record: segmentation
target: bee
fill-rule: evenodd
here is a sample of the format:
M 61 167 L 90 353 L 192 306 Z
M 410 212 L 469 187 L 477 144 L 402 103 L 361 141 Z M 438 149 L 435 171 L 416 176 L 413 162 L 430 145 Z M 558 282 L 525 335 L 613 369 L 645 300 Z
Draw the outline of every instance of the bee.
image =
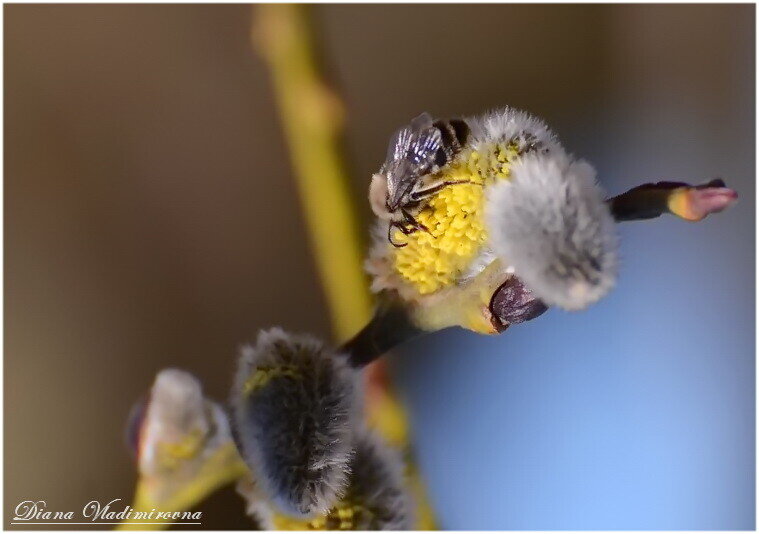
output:
M 441 179 L 436 173 L 452 161 L 469 139 L 471 131 L 467 123 L 462 119 L 435 120 L 427 113 L 422 113 L 394 134 L 390 141 L 386 158 L 379 172 L 373 175 L 369 193 L 372 210 L 381 219 L 389 221 L 388 240 L 394 247 L 404 247 L 406 243 L 397 243 L 392 240 L 393 229 L 397 228 L 405 235 L 418 231 L 430 231 L 415 218 L 424 206 L 426 200 L 446 186 L 471 182 L 467 180 L 454 181 Z

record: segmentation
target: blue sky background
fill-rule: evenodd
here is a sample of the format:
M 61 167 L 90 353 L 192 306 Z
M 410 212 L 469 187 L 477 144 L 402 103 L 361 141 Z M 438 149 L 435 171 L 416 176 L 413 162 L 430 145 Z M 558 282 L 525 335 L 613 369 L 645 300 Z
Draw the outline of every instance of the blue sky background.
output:
M 596 529 L 754 529 L 755 479 L 755 217 L 753 68 L 743 68 L 752 62 L 750 30 L 737 55 L 724 57 L 729 76 L 721 93 L 683 83 L 667 70 L 689 69 L 687 57 L 680 66 L 676 43 L 660 55 L 643 47 L 638 65 L 626 65 L 598 109 L 573 109 L 582 120 L 563 119 L 559 133 L 567 148 L 595 163 L 604 187 L 613 195 L 645 181 L 671 179 L 698 183 L 720 175 L 741 194 L 734 209 L 693 225 L 670 217 L 619 225 L 622 264 L 617 287 L 605 300 L 580 314 L 553 310 L 530 323 L 513 327 L 501 336 L 486 337 L 458 330 L 445 331 L 405 346 L 392 360 L 399 387 L 410 408 L 418 459 L 444 529 Z M 623 34 L 618 58 L 631 57 Z M 658 35 L 659 43 L 669 40 L 666 28 Z

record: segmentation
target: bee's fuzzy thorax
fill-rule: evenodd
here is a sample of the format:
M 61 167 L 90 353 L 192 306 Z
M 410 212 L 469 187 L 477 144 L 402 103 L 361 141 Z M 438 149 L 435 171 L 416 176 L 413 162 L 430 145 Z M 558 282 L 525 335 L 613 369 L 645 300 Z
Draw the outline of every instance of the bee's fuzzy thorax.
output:
M 617 244 L 613 220 L 600 189 L 595 180 L 595 170 L 587 162 L 575 160 L 562 151 L 555 151 L 549 154 L 528 154 L 513 164 L 511 171 L 511 180 L 497 183 L 488 189 L 485 214 L 491 246 L 505 264 L 513 266 L 516 273 L 535 294 L 547 304 L 559 306 L 571 310 L 582 309 L 603 297 L 615 283 L 617 262 Z
M 290 335 L 277 328 L 259 333 L 256 345 L 242 348 L 232 399 L 236 436 L 241 454 L 264 491 L 283 511 L 296 516 L 307 517 L 327 512 L 342 495 L 347 484 L 353 450 L 353 432 L 360 413 L 359 385 L 357 375 L 344 356 L 328 349 L 317 339 L 304 335 Z

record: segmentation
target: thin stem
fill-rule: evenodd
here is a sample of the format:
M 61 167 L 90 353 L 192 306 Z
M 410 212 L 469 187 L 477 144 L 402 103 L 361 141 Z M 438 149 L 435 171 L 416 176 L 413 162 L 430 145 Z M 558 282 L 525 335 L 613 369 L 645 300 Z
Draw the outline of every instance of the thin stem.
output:
M 473 291 L 474 301 L 467 301 L 458 294 L 456 302 L 449 299 L 442 301 L 436 306 L 427 306 L 415 311 L 410 307 L 390 298 L 380 305 L 369 323 L 341 348 L 355 367 L 362 367 L 375 360 L 398 345 L 425 333 L 454 325 L 464 324 L 465 318 L 461 313 L 472 308 L 481 309 L 483 303 L 476 299 L 483 295 L 489 299 L 510 282 L 503 284 L 500 265 L 494 264 L 489 267 L 490 276 L 481 276 L 477 281 L 483 286 L 479 292 Z M 736 200 L 737 194 L 726 186 L 722 180 L 718 179 L 696 186 L 680 182 L 663 182 L 643 184 L 606 201 L 617 222 L 652 219 L 666 213 L 691 221 L 701 220 L 709 214 L 723 210 Z M 515 293 L 513 287 L 506 302 L 499 302 L 499 317 L 509 317 L 506 325 L 531 319 L 543 313 L 546 308 L 538 301 L 525 300 L 520 282 L 515 286 L 520 290 Z M 486 333 L 495 333 L 503 330 L 493 327 L 492 320 L 482 324 L 469 321 L 468 326 L 478 325 L 477 330 Z M 495 316 L 492 299 L 489 307 Z
M 403 305 L 393 300 L 388 300 L 380 305 L 367 325 L 340 348 L 341 352 L 348 354 L 351 364 L 357 368 L 365 366 L 399 345 L 424 333 L 426 333 L 412 323 Z
M 308 19 L 306 6 L 286 4 L 263 4 L 257 7 L 257 19 L 253 33 L 254 42 L 268 64 L 285 133 L 315 258 L 330 312 L 333 328 L 337 338 L 343 340 L 354 334 L 369 317 L 371 308 L 366 279 L 362 267 L 361 225 L 357 214 L 340 148 L 343 112 L 340 100 L 327 84 L 320 70 L 314 50 L 315 45 Z
M 134 512 L 141 514 L 151 514 L 145 519 L 132 518 L 123 521 L 115 530 L 162 530 L 171 527 L 172 520 L 158 518 L 153 510 L 164 512 L 177 512 L 192 511 L 192 507 L 205 499 L 218 489 L 233 482 L 248 473 L 247 467 L 240 457 L 234 444 L 230 441 L 206 459 L 196 474 L 190 480 L 175 481 L 176 487 L 163 498 L 156 498 L 155 493 L 162 493 L 162 486 L 172 484 L 171 475 L 148 477 L 142 475 L 138 481 L 132 506 Z M 153 525 L 138 524 L 151 521 Z

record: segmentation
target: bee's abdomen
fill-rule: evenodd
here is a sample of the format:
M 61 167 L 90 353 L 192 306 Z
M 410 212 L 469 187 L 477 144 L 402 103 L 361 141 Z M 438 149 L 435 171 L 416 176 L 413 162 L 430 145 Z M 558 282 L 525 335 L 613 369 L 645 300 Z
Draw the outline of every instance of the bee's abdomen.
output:
M 437 120 L 432 124 L 441 132 L 442 146 L 436 155 L 436 163 L 440 168 L 447 164 L 463 147 L 469 138 L 470 130 L 467 124 L 462 119 L 452 119 L 448 120 Z
M 467 142 L 469 138 L 470 133 L 470 129 L 464 120 L 458 119 L 453 119 L 448 122 L 448 124 L 453 130 L 456 139 L 458 143 L 460 148 L 464 146 Z

